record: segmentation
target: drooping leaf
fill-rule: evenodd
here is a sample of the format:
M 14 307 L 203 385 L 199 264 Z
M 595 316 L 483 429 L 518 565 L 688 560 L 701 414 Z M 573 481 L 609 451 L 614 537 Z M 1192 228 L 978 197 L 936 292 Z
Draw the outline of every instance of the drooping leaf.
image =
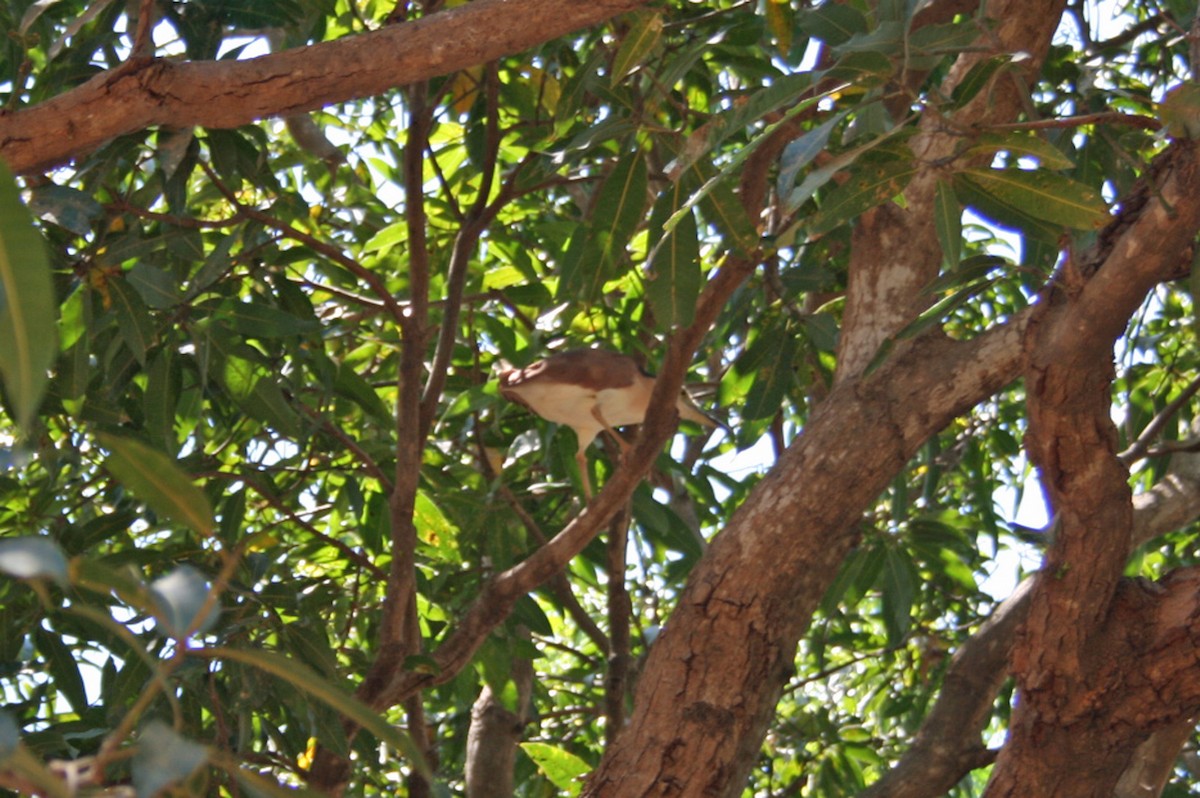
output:
M 693 214 L 686 214 L 670 232 L 655 241 L 654 235 L 663 228 L 665 222 L 686 199 L 684 186 L 679 182 L 668 187 L 659 198 L 651 214 L 649 226 L 652 241 L 645 286 L 645 295 L 651 306 L 658 329 L 665 331 L 677 326 L 682 327 L 691 324 L 702 284 L 698 228 Z
M 625 249 L 642 217 L 645 205 L 648 176 L 644 155 L 639 150 L 623 157 L 599 187 L 586 224 L 577 229 L 565 253 L 558 297 L 591 303 L 599 296 L 605 283 L 617 276 L 619 263 L 625 256 Z
M 756 419 L 769 418 L 778 413 L 783 404 L 784 398 L 794 379 L 793 367 L 796 345 L 793 335 L 780 335 L 777 344 L 773 341 L 771 346 L 765 348 L 765 356 L 747 396 L 741 415 L 747 419 Z
M 171 457 L 136 440 L 108 434 L 99 434 L 98 439 L 111 453 L 105 461 L 105 467 L 136 495 L 160 515 L 187 526 L 204 536 L 212 534 L 215 524 L 211 505 L 203 492 L 179 467 Z
M 624 18 L 630 22 L 629 27 L 613 60 L 611 79 L 613 85 L 620 83 L 636 68 L 643 63 L 650 53 L 654 50 L 661 38 L 663 27 L 663 14 L 651 11 L 638 11 L 629 14 Z
M 911 614 L 916 592 L 916 579 L 915 570 L 908 555 L 896 547 L 887 547 L 885 553 L 879 584 L 883 608 L 883 621 L 888 634 L 889 644 L 893 646 L 899 645 L 907 635 L 911 626 Z
M 28 428 L 35 414 L 48 380 L 47 373 L 56 355 L 56 310 L 50 267 L 43 240 L 34 228 L 30 214 L 22 202 L 15 182 L 7 167 L 0 163 L 0 372 L 15 421 L 23 430 Z
M 935 231 L 942 250 L 944 263 L 953 268 L 958 264 L 961 258 L 962 209 L 950 183 L 940 179 L 936 184 L 933 210 Z
M 37 649 L 45 658 L 46 666 L 55 688 L 65 698 L 76 713 L 83 714 L 88 706 L 87 693 L 79 665 L 74 654 L 63 641 L 59 634 L 39 627 L 35 632 L 34 637 Z
M 121 277 L 113 277 L 106 283 L 113 311 L 116 316 L 120 334 L 127 347 L 141 365 L 145 365 L 148 350 L 154 342 L 156 333 L 154 320 L 140 294 Z

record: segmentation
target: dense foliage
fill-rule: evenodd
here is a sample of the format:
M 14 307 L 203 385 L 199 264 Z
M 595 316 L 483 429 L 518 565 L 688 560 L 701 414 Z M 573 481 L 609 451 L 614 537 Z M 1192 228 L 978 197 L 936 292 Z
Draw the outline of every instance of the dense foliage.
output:
M 575 793 L 632 711 L 632 689 L 691 572 L 784 449 L 806 430 L 846 367 L 841 350 L 855 224 L 882 206 L 899 207 L 910 181 L 931 181 L 941 273 L 853 371 L 871 375 L 911 341 L 938 330 L 964 341 L 1026 313 L 1066 253 L 1094 247 L 1111 209 L 1167 145 L 1155 103 L 1186 75 L 1191 6 L 1130 1 L 1112 31 L 1091 28 L 1110 8 L 1072 4 L 1023 104 L 1023 124 L 964 127 L 954 117 L 1023 75 L 1024 59 L 1003 51 L 977 56 L 996 26 L 983 5 L 665 0 L 519 53 L 379 94 L 229 128 L 160 124 L 123 135 L 52 169 L 0 178 L 0 365 L 6 414 L 0 418 L 0 787 L 55 795 L 131 781 L 138 794 L 290 794 L 321 755 L 353 758 L 347 794 L 452 794 L 464 791 L 483 707 L 509 710 L 525 744 L 514 763 L 516 795 Z M 1038 515 L 1015 517 L 1030 482 L 1024 383 L 1012 380 L 927 439 L 855 525 L 855 538 L 804 637 L 746 788 L 756 795 L 848 796 L 860 792 L 901 760 L 928 713 L 948 664 L 1045 544 Z M 450 670 L 435 656 L 496 575 L 518 565 L 570 523 L 583 507 L 572 435 L 499 398 L 494 377 L 502 361 L 524 366 L 552 351 L 597 345 L 633 354 L 652 371 L 662 366 L 665 338 L 694 324 L 705 288 L 736 262 L 753 268 L 723 295 L 686 377 L 703 403 L 729 427 L 710 433 L 685 425 L 600 536 L 476 638 L 470 658 Z M 437 6 L 331 0 L 10 3 L 0 4 L 0 98 L 8 112 L 35 107 L 139 56 L 229 61 L 444 14 Z M 1184 279 L 1153 290 L 1118 347 L 1112 407 L 1136 491 L 1159 485 L 1193 422 L 1198 363 L 1191 285 Z M 1194 561 L 1192 517 L 1136 555 L 1127 573 L 1155 578 Z M 929 118 L 943 118 L 959 145 L 933 166 L 913 147 Z M 431 676 L 419 691 L 389 702 L 373 682 L 394 672 Z M 593 485 L 614 479 L 623 453 L 601 439 L 590 452 Z M 1012 711 L 1010 682 L 987 713 L 984 741 L 999 746 Z M 986 766 L 967 773 L 952 794 L 977 795 L 989 777 Z M 1194 112 L 1178 101 L 1163 116 L 1180 138 Z M 963 52 L 976 60 L 944 91 Z M 845 429 L 847 450 L 876 445 Z M 1193 794 L 1181 772 L 1172 794 Z

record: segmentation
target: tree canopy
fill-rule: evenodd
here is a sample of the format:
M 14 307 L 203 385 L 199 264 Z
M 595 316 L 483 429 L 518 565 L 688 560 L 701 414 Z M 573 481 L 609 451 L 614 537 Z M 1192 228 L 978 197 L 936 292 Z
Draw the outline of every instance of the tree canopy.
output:
M 1200 45 L 1194 6 L 1147 0 L 910 0 L 649 2 L 229 0 L 9 1 L 0 12 L 0 432 L 0 790 L 23 794 L 615 796 L 1190 796 L 1200 692 L 1200 574 L 1195 557 L 1200 475 L 1194 260 L 1200 221 Z M 588 346 L 628 353 L 657 378 L 646 422 L 588 449 L 592 501 L 585 501 L 572 433 L 499 396 L 498 370 Z M 679 424 L 674 407 L 685 384 L 723 428 Z M 1045 496 L 1046 526 L 1015 514 Z

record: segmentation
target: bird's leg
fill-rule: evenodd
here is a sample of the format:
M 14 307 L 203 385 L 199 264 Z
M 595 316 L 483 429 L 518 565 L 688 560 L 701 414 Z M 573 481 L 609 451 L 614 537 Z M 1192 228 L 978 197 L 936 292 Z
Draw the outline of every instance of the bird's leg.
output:
M 585 451 L 583 448 L 577 452 L 576 459 L 580 474 L 585 499 L 585 503 L 590 503 L 592 496 Z
M 594 406 L 591 411 L 592 416 L 603 426 L 605 432 L 617 443 L 621 450 L 623 456 L 628 453 L 630 446 L 609 424 L 600 411 L 599 406 Z

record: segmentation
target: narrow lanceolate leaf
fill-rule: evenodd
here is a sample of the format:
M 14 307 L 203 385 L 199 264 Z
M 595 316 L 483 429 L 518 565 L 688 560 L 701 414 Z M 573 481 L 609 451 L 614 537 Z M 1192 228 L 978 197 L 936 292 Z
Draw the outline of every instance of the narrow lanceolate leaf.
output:
M 843 224 L 851 222 L 864 212 L 897 196 L 904 188 L 918 168 L 911 159 L 898 159 L 889 161 L 874 161 L 863 164 L 855 170 L 847 182 L 831 191 L 818 212 L 808 219 L 809 235 L 821 235 Z
M 781 337 L 778 347 L 771 347 L 767 358 L 762 364 L 748 393 L 742 413 L 743 417 L 749 420 L 771 417 L 778 412 L 794 379 L 793 366 L 796 346 L 794 334 Z
M 361 702 L 348 692 L 319 675 L 304 664 L 271 651 L 225 648 L 209 649 L 212 655 L 251 666 L 284 680 L 312 698 L 320 701 L 405 755 L 416 770 L 429 779 L 430 771 L 424 758 L 408 736 Z
M 957 266 L 961 258 L 962 209 L 951 184 L 940 179 L 936 185 L 934 203 L 934 215 L 935 231 L 942 249 L 945 264 L 952 269 Z
M 697 224 L 693 213 L 687 213 L 671 231 L 651 244 L 651 256 L 646 277 L 645 295 L 652 308 L 657 326 L 662 330 L 689 325 L 693 320 L 702 282 Z M 649 228 L 652 240 L 663 228 L 663 223 L 686 198 L 686 190 L 677 182 L 668 188 L 659 199 L 651 215 Z
M 613 61 L 611 81 L 614 85 L 621 81 L 645 60 L 657 45 L 661 37 L 663 26 L 662 14 L 650 12 L 635 13 L 628 16 L 632 22 Z
M 587 226 L 577 229 L 565 252 L 558 296 L 589 303 L 598 297 L 605 282 L 618 276 L 618 265 L 624 257 L 625 249 L 642 218 L 645 206 L 648 180 L 645 160 L 641 152 L 635 152 L 622 159 L 601 185 L 594 201 Z
M 985 155 L 1001 152 L 1007 152 L 1018 157 L 1030 157 L 1039 161 L 1042 167 L 1049 169 L 1070 169 L 1075 163 L 1055 145 L 1033 133 L 1028 131 L 1008 131 L 1000 133 L 987 133 L 980 135 L 966 152 L 967 155 Z
M 27 428 L 34 416 L 47 382 L 47 373 L 56 355 L 56 318 L 54 294 L 49 263 L 43 241 L 33 226 L 31 216 L 21 200 L 15 181 L 4 165 L 0 163 L 0 378 L 3 382 L 14 419 L 21 428 Z
M 139 293 L 121 277 L 110 279 L 107 284 L 114 314 L 117 318 L 119 331 L 124 343 L 141 365 L 145 367 L 147 351 L 153 343 L 155 332 L 154 322 L 145 303 Z
M 212 534 L 215 524 L 212 508 L 204 493 L 178 465 L 171 457 L 136 440 L 101 433 L 98 437 L 103 446 L 111 452 L 104 465 L 120 482 L 158 514 L 188 527 L 203 535 Z
M 1063 175 L 1044 170 L 1037 170 L 969 168 L 958 173 L 959 178 L 972 184 L 976 189 L 1003 204 L 1020 210 L 1026 215 L 1054 224 L 1076 229 L 1093 229 L 1103 226 L 1110 218 L 1108 207 L 1099 193 L 1090 187 Z

